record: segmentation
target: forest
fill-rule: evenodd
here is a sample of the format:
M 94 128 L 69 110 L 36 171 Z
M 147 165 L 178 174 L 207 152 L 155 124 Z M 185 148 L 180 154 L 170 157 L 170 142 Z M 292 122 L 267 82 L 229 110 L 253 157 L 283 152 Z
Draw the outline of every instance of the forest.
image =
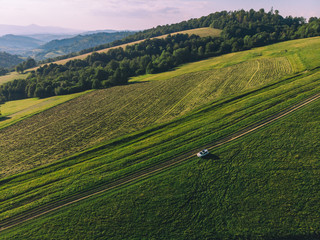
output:
M 277 10 L 266 12 L 261 8 L 259 11 L 249 10 L 251 11 L 216 12 L 208 16 L 171 25 L 161 26 L 129 36 L 123 40 L 119 40 L 109 45 L 121 44 L 141 39 L 147 40 L 135 45 L 128 46 L 124 49 L 120 48 L 110 50 L 106 53 L 93 53 L 83 60 L 71 60 L 66 65 L 48 64 L 43 66 L 32 72 L 26 80 L 15 80 L 0 86 L 0 101 L 6 101 L 34 97 L 42 98 L 57 95 L 68 94 L 91 89 L 107 88 L 113 86 L 127 84 L 130 77 L 151 73 L 155 73 L 167 71 L 185 63 L 233 52 L 245 50 L 278 42 L 301 38 L 320 36 L 320 18 L 309 18 L 308 24 L 304 18 L 290 16 L 283 19 Z M 161 39 L 148 39 L 152 37 L 184 30 L 208 26 L 222 30 L 221 36 L 200 38 L 199 36 L 178 34 Z
M 19 57 L 20 56 L 10 54 L 5 52 L 0 52 L 0 67 L 3 68 L 11 68 L 20 63 L 24 61 L 24 60 Z

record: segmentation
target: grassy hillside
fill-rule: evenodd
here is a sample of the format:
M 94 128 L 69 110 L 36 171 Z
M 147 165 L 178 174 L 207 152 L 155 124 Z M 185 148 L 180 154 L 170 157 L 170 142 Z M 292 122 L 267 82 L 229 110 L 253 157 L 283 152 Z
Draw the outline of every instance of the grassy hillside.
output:
M 213 58 L 206 60 L 183 65 L 184 66 L 178 68 L 174 71 L 170 71 L 159 74 L 145 75 L 133 78 L 130 82 L 162 80 L 171 78 L 193 72 L 207 71 L 215 69 L 218 69 L 230 66 L 250 60 L 253 60 L 262 58 L 285 57 L 289 60 L 293 72 L 300 72 L 306 69 L 311 69 L 319 66 L 320 62 L 318 56 L 314 51 L 320 50 L 320 42 L 318 37 L 306 39 L 296 40 L 272 45 L 265 47 L 257 48 L 253 50 L 229 54 Z M 28 74 L 23 75 L 15 73 L 11 73 L 10 75 L 0 77 L 0 83 L 10 81 L 14 80 L 16 78 L 26 78 Z
M 161 80 L 180 75 L 185 73 L 218 69 L 230 66 L 251 60 L 265 58 L 286 57 L 291 64 L 294 73 L 301 72 L 307 69 L 312 69 L 318 67 L 320 64 L 319 56 L 317 52 L 320 48 L 320 38 L 318 37 L 289 41 L 275 44 L 264 47 L 256 48 L 252 50 L 228 54 L 193 63 L 186 64 L 182 67 L 175 70 L 159 74 L 141 76 L 131 79 L 134 81 L 142 81 Z
M 192 49 L 196 56 L 210 57 L 230 52 L 235 53 L 183 65 L 177 60 L 178 68 L 162 74 L 147 75 L 131 78 L 129 84 L 119 86 L 104 84 L 108 89 L 90 91 L 83 94 L 47 99 L 32 99 L 16 102 L 8 102 L 3 107 L 6 116 L 0 123 L 0 238 L 9 239 L 299 239 L 319 239 L 319 165 L 320 59 L 320 37 L 286 42 L 244 52 L 238 51 L 274 42 L 309 36 L 308 28 L 319 26 L 319 21 L 299 27 L 303 20 L 298 18 L 283 18 L 277 14 L 251 11 L 223 12 L 188 21 L 184 29 L 190 29 L 189 25 L 214 26 L 223 29 L 221 38 L 196 39 L 204 45 L 180 45 L 169 39 L 157 49 L 157 54 L 165 55 L 164 48 L 170 48 L 170 53 L 178 60 Z M 63 65 L 52 69 L 51 78 L 34 74 L 32 82 L 16 81 L 1 87 L 5 100 L 18 99 L 15 94 L 35 91 L 36 84 L 48 93 L 52 84 L 81 81 L 83 86 L 89 75 L 97 74 L 97 81 L 104 80 L 109 72 L 95 71 L 103 68 L 103 62 L 99 63 L 98 53 L 87 59 L 97 68 L 87 69 L 88 75 L 81 73 L 85 64 L 74 68 L 75 76 Z M 250 126 L 256 126 L 314 95 L 319 99 L 271 124 L 265 125 L 257 131 L 253 131 L 241 138 L 236 138 L 233 134 L 246 131 Z M 15 217 L 25 219 L 55 208 L 61 209 L 9 229 L 2 231 L 6 221 L 13 222 Z M 121 67 L 107 67 L 113 75 L 107 80 L 120 79 L 122 74 L 129 71 L 132 62 L 123 65 L 126 60 L 120 53 Z M 150 55 L 143 69 L 135 68 L 134 74 L 125 76 L 126 84 L 129 76 L 157 72 L 153 65 L 157 56 Z M 62 209 L 58 208 L 90 193 L 100 194 Z M 141 174 L 169 163 L 178 163 L 162 171 L 147 175 Z M 209 148 L 211 155 L 201 160 L 194 155 L 202 148 Z M 122 181 L 127 184 L 105 191 L 101 194 L 100 190 Z M 221 146 L 216 144 L 227 136 L 231 139 Z M 214 34 L 205 28 L 200 34 Z M 153 50 L 148 46 L 141 47 L 141 51 Z M 313 35 L 320 34 L 315 27 Z M 151 33 L 160 36 L 154 28 Z M 46 96 L 29 94 L 24 96 Z
M 102 142 L 143 128 L 150 125 L 164 122 L 183 115 L 196 108 L 217 99 L 229 96 L 273 81 L 292 72 L 292 68 L 287 58 L 275 58 L 273 59 L 260 59 L 221 69 L 191 73 L 161 81 L 157 81 L 138 83 L 97 91 L 90 93 L 19 123 L 5 129 L 0 132 L 1 141 L 0 146 L 2 150 L 0 156 L 2 166 L 1 174 L 5 175 L 20 172 L 36 165 L 40 165 L 51 162 L 59 158 L 76 152 Z
M 12 81 L 16 79 L 26 79 L 28 77 L 28 73 L 22 74 L 20 74 L 16 72 L 10 72 L 10 73 L 3 76 L 0 76 L 0 85 L 7 82 Z
M 201 37 L 205 37 L 212 36 L 216 37 L 220 36 L 221 32 L 221 30 L 220 29 L 216 29 L 209 27 L 203 27 L 205 28 L 200 28 L 188 30 L 176 32 L 171 34 L 172 35 L 180 34 L 184 34 L 193 35 L 191 34 L 197 35 Z M 156 38 L 165 38 L 169 34 L 158 37 Z
M 186 65 L 174 71 L 132 79 L 132 82 L 140 81 L 140 83 L 92 92 L 74 100 L 28 119 L 0 131 L 2 150 L 0 154 L 2 160 L 1 176 L 6 176 L 48 163 L 65 156 L 102 142 L 151 125 L 161 123 L 183 115 L 204 104 L 275 81 L 281 77 L 291 73 L 313 68 L 320 64 L 316 54 L 309 54 L 314 49 L 319 48 L 319 38 L 312 38 L 307 40 L 298 40 L 274 45 L 245 52 L 236 53 Z M 3 120 L 1 126 L 9 125 L 11 121 L 19 121 L 19 117 Z M 30 113 L 39 111 L 32 107 L 27 109 L 22 108 L 18 111 Z M 43 110 L 53 105 L 47 106 L 43 105 Z M 5 107 L 7 112 L 13 111 Z M 302 57 L 308 55 L 308 59 Z M 50 104 L 52 101 L 44 101 Z
M 123 175 L 171 158 L 184 152 L 213 142 L 244 127 L 272 114 L 310 95 L 320 91 L 319 83 L 320 73 L 316 72 L 306 76 L 288 79 L 261 89 L 237 96 L 214 102 L 201 109 L 169 123 L 161 124 L 126 135 L 106 142 L 99 147 L 39 168 L 13 176 L 2 179 L 0 188 L 1 194 L 0 215 L 1 219 L 52 200 L 75 193 L 81 190 L 88 189 L 97 184 L 111 181 Z M 10 166 L 3 162 L 4 169 L 3 174 L 8 175 L 38 165 L 46 163 L 48 156 L 37 163 L 34 159 L 23 158 L 19 163 L 13 159 Z M 89 142 L 88 134 L 83 134 L 80 130 L 79 135 L 75 132 L 74 136 L 78 136 L 79 142 L 83 137 Z M 33 150 L 39 157 L 42 152 L 47 153 L 54 148 L 47 146 L 47 149 L 41 151 Z M 64 143 L 56 146 L 68 148 L 72 147 L 65 141 L 61 141 Z M 49 140 L 44 138 L 39 141 L 33 140 L 38 145 Z M 30 148 L 30 143 L 25 143 Z M 64 126 L 60 123 L 59 128 Z M 53 134 L 48 131 L 48 135 Z
M 220 58 L 204 61 L 205 66 L 195 63 L 194 72 L 190 70 L 191 63 L 185 66 L 185 74 L 160 81 L 151 80 L 120 87 L 92 92 L 9 127 L 1 130 L 1 138 L 6 144 L 2 145 L 3 153 L 7 160 L 1 163 L 3 167 L 1 185 L 0 219 L 4 219 L 40 205 L 89 189 L 98 184 L 110 182 L 124 175 L 171 158 L 187 151 L 206 145 L 275 113 L 309 96 L 319 92 L 320 72 L 316 69 L 311 70 L 319 63 L 314 56 L 309 56 L 312 61 L 300 60 L 299 53 L 317 48 L 320 39 L 310 39 L 300 48 L 294 48 L 284 57 L 279 57 L 285 43 L 271 46 L 272 51 L 266 47 L 243 53 L 228 55 L 229 64 L 240 63 L 219 69 L 223 64 Z M 101 145 L 65 158 L 52 162 L 64 154 L 70 154 L 97 143 Z M 310 70 L 292 76 L 292 70 L 302 68 Z M 287 47 L 303 43 L 299 41 L 287 42 Z M 237 217 L 231 216 L 231 222 L 237 222 Z M 296 64 L 290 64 L 288 59 L 295 59 Z M 243 59 L 256 59 L 249 62 Z M 185 191 L 188 196 L 193 192 Z M 183 67 L 176 71 L 184 71 Z M 240 152 L 236 150 L 234 157 Z M 172 72 L 172 77 L 178 73 Z M 28 169 L 33 170 L 21 172 Z
M 311 105 L 260 131 L 214 151 L 214 157 L 205 160 L 193 158 L 188 163 L 127 187 L 109 192 L 33 221 L 18 228 L 9 230 L 2 234 L 4 239 L 146 239 L 307 239 L 319 239 L 320 218 L 319 211 L 319 169 L 320 133 L 319 124 L 320 106 L 318 101 Z
M 31 116 L 60 104 L 87 93 L 88 92 L 82 92 L 74 94 L 58 96 L 43 99 L 33 98 L 26 99 L 7 102 L 1 105 L 1 115 L 5 118 L 0 121 L 0 129 L 6 127 L 24 119 Z

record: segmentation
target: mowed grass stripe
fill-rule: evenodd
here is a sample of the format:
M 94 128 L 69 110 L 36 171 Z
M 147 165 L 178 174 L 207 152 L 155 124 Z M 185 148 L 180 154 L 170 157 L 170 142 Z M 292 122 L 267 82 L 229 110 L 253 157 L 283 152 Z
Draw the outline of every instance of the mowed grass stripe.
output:
M 38 155 L 43 154 L 49 151 L 59 145 L 64 143 L 64 142 L 69 140 L 80 134 L 81 134 L 91 128 L 97 128 L 97 124 L 98 126 L 100 123 L 99 121 L 98 123 L 94 123 L 85 128 L 84 128 L 79 131 L 74 131 L 76 132 L 72 135 L 66 138 L 65 138 L 59 142 L 55 143 L 57 144 L 51 146 L 42 152 L 40 153 L 38 153 L 12 166 L 14 168 L 21 164 L 22 164 L 29 161 L 33 158 L 37 157 Z M 149 90 L 141 94 L 131 101 L 124 105 L 120 108 L 114 110 L 111 114 L 107 113 L 108 114 L 103 114 L 102 117 L 105 117 L 112 118 L 112 116 L 121 111 L 127 107 L 131 104 L 135 102 L 135 100 L 139 98 L 143 95 L 146 94 L 154 89 L 155 88 L 150 88 Z M 48 127 L 48 125 L 47 125 L 43 128 Z M 98 102 L 102 101 L 103 100 L 99 100 Z M 121 129 L 121 125 L 119 128 Z M 96 112 L 97 110 L 93 111 Z M 130 122 L 131 120 L 127 121 Z M 33 133 L 28 133 L 31 134 Z

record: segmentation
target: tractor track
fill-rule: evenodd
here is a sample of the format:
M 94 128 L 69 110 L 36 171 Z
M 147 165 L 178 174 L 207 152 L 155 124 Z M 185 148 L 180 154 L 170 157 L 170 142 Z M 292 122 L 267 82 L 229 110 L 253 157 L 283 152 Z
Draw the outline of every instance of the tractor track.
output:
M 62 208 L 105 192 L 145 178 L 150 176 L 186 161 L 194 157 L 196 153 L 203 149 L 198 148 L 173 158 L 139 170 L 126 176 L 121 177 L 121 178 L 105 184 L 100 184 L 93 188 L 83 192 L 79 192 L 64 198 L 30 210 L 6 219 L 0 222 L 0 232 L 46 214 Z M 251 125 L 235 133 L 221 139 L 213 144 L 205 146 L 209 150 L 219 147 L 257 130 L 276 121 L 277 120 L 299 109 L 320 98 L 320 92 L 288 108 L 261 121 Z

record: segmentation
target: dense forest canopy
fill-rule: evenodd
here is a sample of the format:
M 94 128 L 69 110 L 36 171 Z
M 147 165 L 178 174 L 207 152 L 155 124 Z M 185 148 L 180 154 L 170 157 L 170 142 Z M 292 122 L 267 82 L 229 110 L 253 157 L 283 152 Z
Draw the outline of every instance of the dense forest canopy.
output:
M 0 76 L 7 75 L 5 74 L 9 73 L 9 70 L 6 68 L 0 67 Z
M 3 68 L 11 68 L 24 61 L 24 60 L 19 57 L 20 56 L 10 54 L 5 52 L 0 52 L 0 67 Z
M 91 52 L 132 42 L 177 32 L 192 29 L 206 27 L 213 27 L 222 30 L 228 27 L 238 27 L 250 29 L 265 26 L 275 25 L 284 26 L 291 26 L 293 22 L 298 23 L 299 26 L 307 21 L 302 17 L 296 18 L 289 17 L 283 18 L 276 9 L 276 11 L 271 10 L 267 13 L 261 8 L 258 12 L 252 9 L 248 12 L 243 10 L 230 12 L 226 11 L 218 12 L 203 17 L 169 25 L 158 26 L 154 28 L 138 32 L 121 40 L 118 40 L 108 44 L 104 44 L 96 47 L 83 50 L 79 52 L 55 58 L 45 60 L 41 63 L 46 63 L 68 58 L 74 56 Z M 318 18 L 310 18 L 314 20 Z M 258 28 L 258 32 L 262 31 Z
M 51 64 L 41 67 L 35 71 L 25 80 L 16 80 L 0 86 L 0 100 L 5 101 L 30 97 L 45 97 L 73 93 L 90 89 L 105 88 L 116 85 L 126 84 L 130 77 L 148 73 L 154 73 L 166 71 L 187 62 L 194 61 L 231 52 L 239 51 L 282 41 L 320 35 L 320 20 L 316 18 L 311 18 L 308 23 L 301 17 L 289 17 L 283 18 L 278 11 L 272 11 L 266 12 L 262 9 L 258 11 L 251 10 L 247 11 L 242 10 L 231 12 L 226 11 L 213 13 L 208 16 L 171 25 L 161 26 L 135 34 L 113 44 L 123 43 L 146 38 L 147 40 L 135 45 L 128 46 L 124 49 L 120 48 L 110 50 L 106 53 L 93 53 L 84 60 L 73 60 L 64 65 Z M 169 36 L 164 39 L 148 39 L 152 37 L 178 31 L 208 26 L 222 30 L 221 37 L 208 37 L 202 38 L 194 35 L 190 36 L 181 34 Z

